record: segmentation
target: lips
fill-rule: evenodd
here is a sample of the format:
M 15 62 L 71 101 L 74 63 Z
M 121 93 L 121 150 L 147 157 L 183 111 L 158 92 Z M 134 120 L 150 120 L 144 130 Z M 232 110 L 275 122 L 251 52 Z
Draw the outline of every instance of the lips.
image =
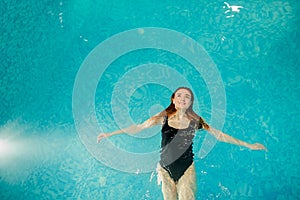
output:
M 179 102 L 178 105 L 185 106 L 186 104 L 187 103 L 181 102 Z

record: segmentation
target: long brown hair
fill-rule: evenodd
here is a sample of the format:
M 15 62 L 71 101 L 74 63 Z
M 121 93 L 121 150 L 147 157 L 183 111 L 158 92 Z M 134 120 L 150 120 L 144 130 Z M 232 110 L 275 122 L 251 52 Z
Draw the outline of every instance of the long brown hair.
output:
M 163 111 L 153 118 L 156 118 L 157 120 L 162 117 L 168 117 L 168 118 L 173 115 L 177 111 L 173 102 L 173 100 L 177 91 L 181 89 L 184 89 L 188 91 L 191 95 L 191 105 L 187 108 L 186 113 L 189 120 L 195 120 L 201 127 L 205 128 L 209 128 L 209 125 L 204 121 L 202 117 L 195 113 L 193 109 L 194 99 L 194 95 L 191 89 L 187 87 L 180 87 L 176 89 L 171 96 L 170 101 L 171 99 L 170 105 Z

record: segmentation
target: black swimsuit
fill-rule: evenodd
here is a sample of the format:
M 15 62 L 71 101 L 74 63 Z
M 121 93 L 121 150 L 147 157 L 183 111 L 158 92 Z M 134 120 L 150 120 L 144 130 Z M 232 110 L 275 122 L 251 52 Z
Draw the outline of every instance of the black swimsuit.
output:
M 193 140 L 196 130 L 202 128 L 202 124 L 198 125 L 193 119 L 190 123 L 188 127 L 184 129 L 178 129 L 171 127 L 168 123 L 168 119 L 166 118 L 165 122 L 162 128 L 162 134 L 161 149 L 162 147 L 160 158 L 160 164 L 169 174 L 172 179 L 177 182 L 184 173 L 193 162 L 193 156 L 194 158 L 193 149 Z

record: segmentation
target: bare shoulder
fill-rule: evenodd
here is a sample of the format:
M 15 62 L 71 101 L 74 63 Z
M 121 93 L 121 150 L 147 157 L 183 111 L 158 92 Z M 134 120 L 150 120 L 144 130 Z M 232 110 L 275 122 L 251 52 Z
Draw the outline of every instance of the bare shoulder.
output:
M 149 119 L 153 124 L 154 125 L 162 125 L 163 124 L 165 120 L 165 116 L 162 114 L 158 114 L 153 116 Z

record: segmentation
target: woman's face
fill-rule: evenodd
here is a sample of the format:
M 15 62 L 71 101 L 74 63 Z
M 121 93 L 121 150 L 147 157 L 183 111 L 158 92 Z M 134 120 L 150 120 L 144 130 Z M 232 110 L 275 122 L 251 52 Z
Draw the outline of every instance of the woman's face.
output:
M 178 110 L 181 109 L 179 110 L 184 110 L 188 109 L 192 102 L 191 99 L 191 94 L 188 90 L 184 89 L 179 89 L 175 94 L 173 100 L 173 104 L 174 104 L 176 109 Z

